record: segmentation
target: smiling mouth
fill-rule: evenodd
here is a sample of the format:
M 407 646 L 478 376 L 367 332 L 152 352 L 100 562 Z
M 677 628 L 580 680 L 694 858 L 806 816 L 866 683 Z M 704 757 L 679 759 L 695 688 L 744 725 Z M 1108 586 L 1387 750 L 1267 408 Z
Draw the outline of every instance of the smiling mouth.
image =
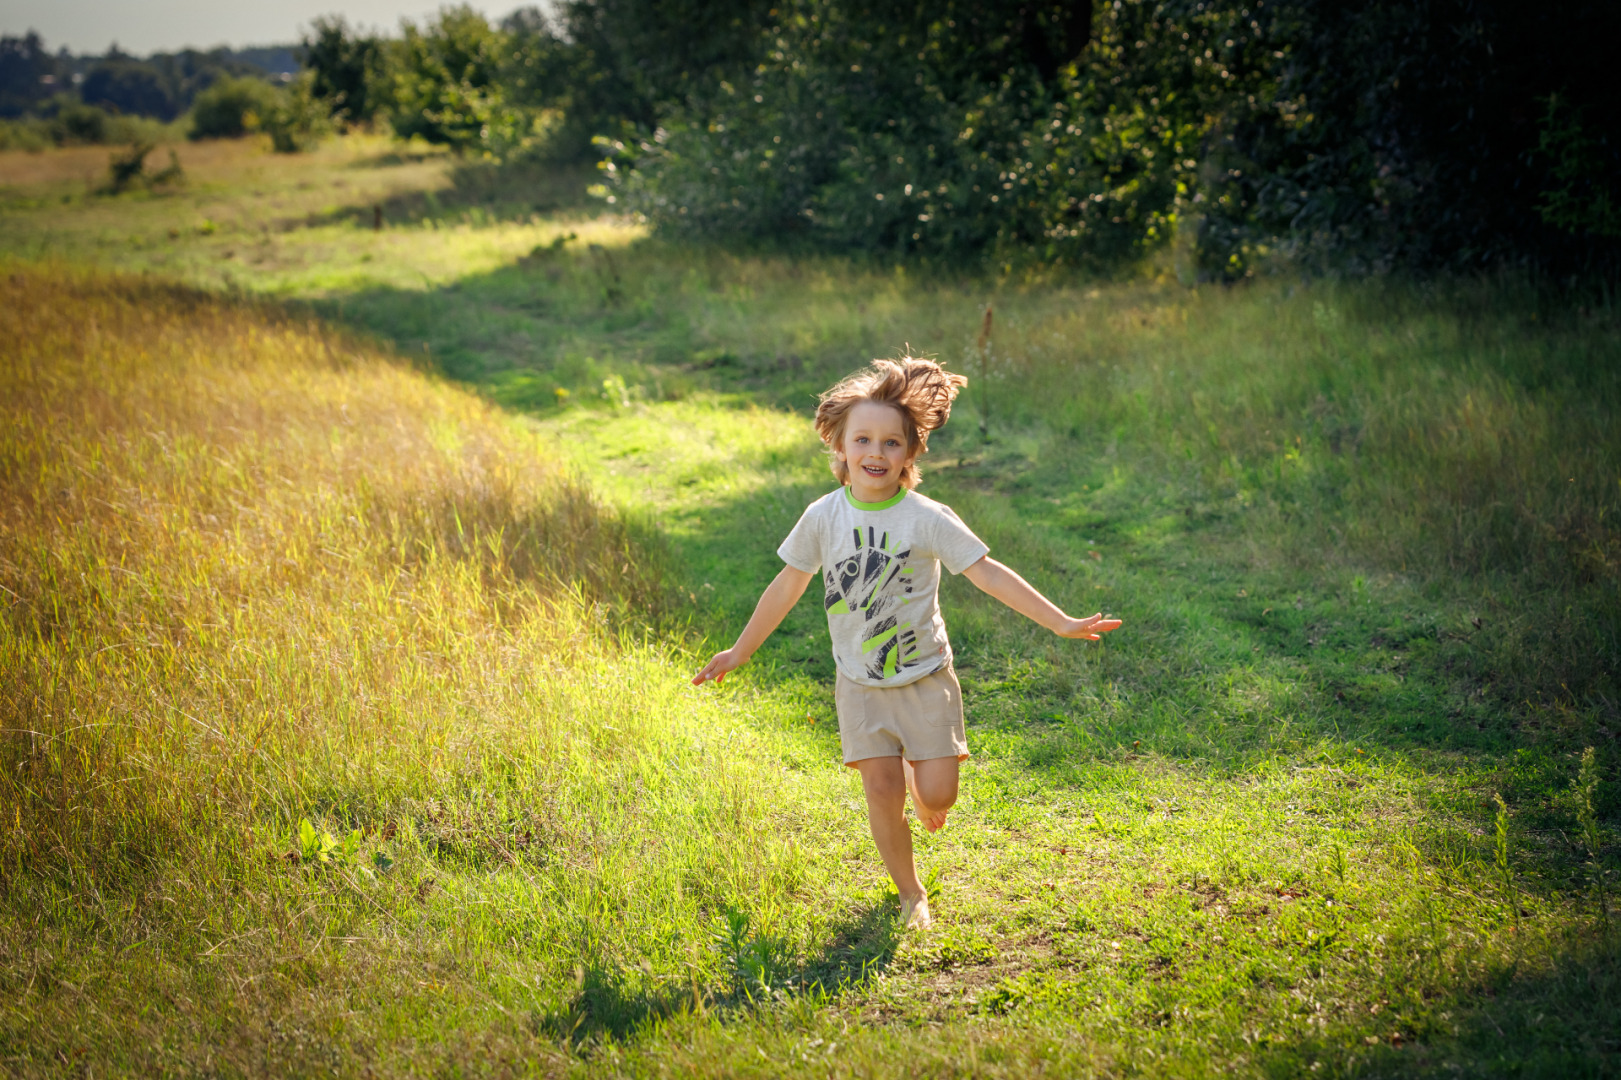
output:
M 867 465 L 862 466 L 864 472 L 871 476 L 881 477 L 887 474 L 887 467 L 882 467 Z

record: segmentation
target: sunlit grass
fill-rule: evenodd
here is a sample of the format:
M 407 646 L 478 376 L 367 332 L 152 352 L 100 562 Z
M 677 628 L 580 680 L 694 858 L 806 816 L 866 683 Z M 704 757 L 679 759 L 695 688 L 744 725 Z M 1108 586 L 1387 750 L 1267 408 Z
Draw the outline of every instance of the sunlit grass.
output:
M 0 152 L 0 221 L 6 252 L 27 256 L 87 260 L 131 270 L 152 271 L 200 285 L 313 297 L 370 287 L 422 291 L 509 264 L 537 247 L 571 235 L 579 245 L 622 246 L 645 231 L 620 219 L 581 214 L 575 171 L 536 171 L 514 182 L 488 165 L 459 161 L 439 149 L 417 144 L 400 149 L 382 137 L 356 135 L 329 141 L 311 155 L 277 155 L 260 139 L 220 140 L 161 147 L 148 159 L 151 168 L 163 167 L 172 148 L 186 174 L 183 182 L 157 190 L 105 195 L 108 149 L 87 147 L 40 153 Z
M 1615 1057 L 1614 778 L 1617 460 L 1614 313 L 1499 283 L 1182 289 L 1170 283 L 989 280 L 858 263 L 671 249 L 570 205 L 542 211 L 445 159 L 360 141 L 275 160 L 247 143 L 201 147 L 182 195 L 87 199 L 60 176 L 14 185 L 6 209 L 0 398 L 0 740 L 0 1052 L 15 1072 L 405 1073 L 975 1075 L 1601 1073 Z M 962 805 L 947 832 L 918 841 L 942 891 L 932 935 L 899 937 L 852 778 L 838 763 L 824 620 L 808 601 L 750 667 L 701 694 L 683 685 L 700 639 L 727 641 L 776 567 L 774 547 L 808 500 L 831 486 L 805 418 L 816 389 L 908 341 L 975 379 L 925 466 L 925 486 L 1066 608 L 1119 612 L 1128 626 L 1100 648 L 1056 641 L 955 581 L 944 595 L 972 723 Z M 1598 857 L 1582 847 L 1575 754 L 1599 746 Z M 34 261 L 41 252 L 162 274 L 116 279 Z M 303 820 L 338 845 L 336 862 L 289 855 Z M 997 310 L 988 366 L 975 347 L 986 298 Z M 1494 792 L 1506 797 L 1506 866 L 1496 863 Z M 433 375 L 450 373 L 519 417 Z
M 694 695 L 661 645 L 614 634 L 625 612 L 652 619 L 660 591 L 656 559 L 563 473 L 540 439 L 473 399 L 328 330 L 166 287 L 67 272 L 11 277 L 4 291 L 5 381 L 0 579 L 9 607 L 0 631 L 5 984 L 4 1045 L 26 1072 L 94 1048 L 93 1062 L 144 1072 L 181 1066 L 200 1045 L 158 1033 L 234 1029 L 219 1061 L 243 1069 L 303 1051 L 274 1041 L 277 1024 L 319 1023 L 328 1011 L 370 1000 L 387 1020 L 371 1036 L 396 1041 L 523 992 L 536 1021 L 570 1035 L 576 964 L 619 972 L 614 956 L 659 958 L 661 973 L 693 964 L 682 941 L 708 940 L 703 913 L 729 901 L 769 911 L 827 875 L 798 853 L 804 812 L 781 813 L 782 797 L 803 787 L 746 719 Z M 330 867 L 299 858 L 296 834 L 306 817 L 322 830 L 365 837 L 354 860 Z M 632 964 L 613 986 L 628 1011 L 658 987 Z M 792 800 L 818 819 L 841 808 L 848 795 Z M 693 975 L 710 989 L 715 959 L 706 948 Z M 95 1010 L 61 987 L 96 985 Z M 506 990 L 482 981 L 493 963 Z

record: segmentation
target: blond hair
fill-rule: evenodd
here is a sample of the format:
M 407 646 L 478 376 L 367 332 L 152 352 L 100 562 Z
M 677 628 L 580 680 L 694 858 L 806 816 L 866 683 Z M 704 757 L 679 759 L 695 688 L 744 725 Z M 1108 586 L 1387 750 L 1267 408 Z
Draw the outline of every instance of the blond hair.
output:
M 935 361 L 907 356 L 897 360 L 877 359 L 866 369 L 845 378 L 822 395 L 815 419 L 816 432 L 830 451 L 830 469 L 841 484 L 849 484 L 850 466 L 835 455 L 842 441 L 850 412 L 858 403 L 869 402 L 893 407 L 902 415 L 909 457 L 898 482 L 906 489 L 915 488 L 922 477 L 914 459 L 927 451 L 927 436 L 947 422 L 954 397 L 968 383 L 965 376 L 947 372 Z

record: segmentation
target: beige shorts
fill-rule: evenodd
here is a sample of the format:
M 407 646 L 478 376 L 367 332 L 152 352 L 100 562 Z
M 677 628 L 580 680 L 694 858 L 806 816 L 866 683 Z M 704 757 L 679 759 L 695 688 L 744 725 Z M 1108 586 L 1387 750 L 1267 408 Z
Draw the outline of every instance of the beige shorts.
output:
M 970 756 L 967 748 L 960 685 L 950 664 L 918 680 L 900 687 L 880 688 L 857 683 L 838 673 L 835 694 L 844 763 L 852 768 L 859 760 L 881 757 L 903 757 L 911 762 L 952 756 L 963 761 Z

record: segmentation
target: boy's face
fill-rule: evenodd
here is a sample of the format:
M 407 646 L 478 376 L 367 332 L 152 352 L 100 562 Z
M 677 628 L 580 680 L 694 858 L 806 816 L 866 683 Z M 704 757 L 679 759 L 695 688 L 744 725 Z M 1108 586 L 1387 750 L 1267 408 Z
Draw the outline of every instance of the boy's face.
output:
M 902 471 L 915 455 L 909 451 L 902 413 L 894 407 L 865 400 L 855 405 L 848 416 L 841 443 L 835 450 L 836 457 L 848 465 L 853 493 L 858 500 L 866 502 L 882 501 L 893 495 L 898 488 Z

